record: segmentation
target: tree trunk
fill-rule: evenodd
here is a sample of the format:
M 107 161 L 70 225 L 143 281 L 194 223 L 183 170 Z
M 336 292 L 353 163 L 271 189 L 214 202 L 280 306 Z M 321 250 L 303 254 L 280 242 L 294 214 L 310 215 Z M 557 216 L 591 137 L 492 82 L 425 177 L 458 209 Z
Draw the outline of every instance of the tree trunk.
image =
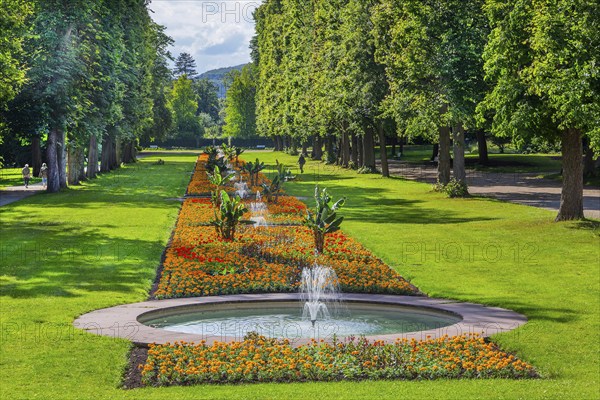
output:
M 404 152 L 404 147 L 405 139 L 404 137 L 400 137 L 399 140 L 399 151 L 402 156 Z
M 456 180 L 465 184 L 466 184 L 465 157 L 465 133 L 462 125 L 459 124 L 453 128 L 453 175 Z
M 353 132 L 351 135 L 351 161 L 355 167 L 356 167 L 358 163 L 358 159 L 357 142 L 358 142 L 356 134 Z
M 117 136 L 115 143 L 115 157 L 112 164 L 114 169 L 118 168 L 122 162 L 123 146 L 122 140 L 118 137 Z
M 58 129 L 54 128 L 50 130 L 48 135 L 47 146 L 47 158 L 48 174 L 47 191 L 51 193 L 59 192 L 60 188 L 60 180 L 59 173 L 58 152 L 57 150 L 58 146 L 58 138 L 61 134 Z
M 583 154 L 581 133 L 575 129 L 568 129 L 563 132 L 562 139 L 562 152 L 563 182 L 559 212 L 555 221 L 575 220 L 584 218 L 583 209 L 583 167 L 582 152 Z
M 360 168 L 364 166 L 364 161 L 363 140 L 363 136 L 358 136 L 357 139 L 357 148 L 358 162 L 357 167 Z
M 394 136 L 391 140 L 391 156 L 392 158 L 396 157 L 396 147 L 398 139 L 397 136 Z
M 67 164 L 66 133 L 63 129 L 58 137 L 57 146 L 57 150 L 59 181 L 61 189 L 67 187 L 67 170 L 66 172 Z
M 342 132 L 341 143 L 341 164 L 344 168 L 348 168 L 350 160 L 350 138 L 346 128 L 346 126 L 345 125 Z
M 322 146 L 322 140 L 321 138 L 318 134 L 313 136 L 313 147 L 311 157 L 314 160 L 321 160 L 322 158 L 323 153 Z
M 112 168 L 112 161 L 113 155 L 114 149 L 113 151 L 114 146 L 111 135 L 106 135 L 103 139 L 102 145 L 101 158 L 101 163 L 100 172 L 109 172 Z
M 370 126 L 365 129 L 363 140 L 363 161 L 364 167 L 368 168 L 372 171 L 376 170 L 374 147 L 373 129 Z
M 301 151 L 303 155 L 306 155 L 308 152 L 308 139 L 304 138 L 302 142 L 302 151 Z
M 326 150 L 327 154 L 326 161 L 329 165 L 330 164 L 335 162 L 334 145 L 334 137 L 330 134 L 329 133 L 326 139 Z
M 450 131 L 449 127 L 439 127 L 438 166 L 438 182 L 444 185 L 448 184 L 450 180 L 450 169 L 451 164 L 450 155 Z
M 39 175 L 42 162 L 41 146 L 40 141 L 41 141 L 39 136 L 34 136 L 32 139 L 32 172 L 34 177 L 38 177 Z
M 477 131 L 476 132 L 476 136 L 478 144 L 478 154 L 479 152 L 478 159 L 480 164 L 483 165 L 487 165 L 489 161 L 487 143 L 486 137 L 484 132 L 480 130 L 479 130 Z
M 439 143 L 436 143 L 433 145 L 432 154 L 430 158 L 430 161 L 435 161 L 435 158 L 439 156 Z
M 85 152 L 83 147 L 78 147 L 77 150 L 77 176 L 79 182 L 80 182 L 86 179 L 85 170 Z
M 382 176 L 385 177 L 389 177 L 389 172 L 387 152 L 387 145 L 385 133 L 384 126 L 383 122 L 378 122 L 378 133 L 380 145 L 381 170 Z
M 135 141 L 128 141 L 123 148 L 122 156 L 121 161 L 126 164 L 133 163 L 137 162 L 136 161 L 136 152 Z M 199 144 L 197 147 L 199 148 Z
M 98 171 L 98 153 L 97 140 L 96 136 L 92 134 L 90 137 L 88 153 L 87 173 L 86 174 L 88 179 L 95 178 Z
M 77 149 L 74 145 L 70 145 L 67 150 L 68 158 L 68 163 L 67 176 L 69 185 L 79 185 L 78 174 L 78 170 Z

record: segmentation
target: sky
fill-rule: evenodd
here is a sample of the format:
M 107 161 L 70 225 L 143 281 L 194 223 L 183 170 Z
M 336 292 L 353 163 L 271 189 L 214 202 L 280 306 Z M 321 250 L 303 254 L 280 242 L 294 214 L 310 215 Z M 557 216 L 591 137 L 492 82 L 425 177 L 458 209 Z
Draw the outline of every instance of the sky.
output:
M 254 34 L 254 22 L 252 18 L 252 13 L 260 4 L 262 0 L 220 0 L 216 1 L 196 0 L 153 0 L 149 7 L 154 21 L 166 27 L 166 33 L 176 41 L 170 52 L 176 57 L 183 52 L 190 53 L 195 59 L 198 73 L 222 67 L 233 66 L 250 62 L 249 42 Z

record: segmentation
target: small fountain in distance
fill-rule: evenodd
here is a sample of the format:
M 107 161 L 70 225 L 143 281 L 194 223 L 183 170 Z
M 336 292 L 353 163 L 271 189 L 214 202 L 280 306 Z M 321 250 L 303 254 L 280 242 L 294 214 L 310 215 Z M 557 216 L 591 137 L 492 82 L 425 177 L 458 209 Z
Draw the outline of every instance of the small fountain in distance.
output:
M 331 317 L 327 304 L 335 306 L 339 301 L 339 288 L 337 275 L 333 269 L 315 264 L 313 267 L 304 268 L 302 272 L 301 291 L 304 302 L 303 313 L 303 319 L 309 319 L 314 329 L 317 318 L 329 319 Z
M 267 209 L 267 205 L 262 201 L 261 193 L 257 190 L 255 201 L 251 202 L 249 208 L 252 215 L 250 220 L 255 222 L 254 226 L 255 228 L 267 225 L 266 218 L 268 213 Z
M 245 199 L 248 195 L 249 190 L 248 185 L 244 182 L 241 173 L 240 176 L 239 182 L 235 182 L 233 186 L 236 190 L 235 194 L 241 198 L 241 199 Z

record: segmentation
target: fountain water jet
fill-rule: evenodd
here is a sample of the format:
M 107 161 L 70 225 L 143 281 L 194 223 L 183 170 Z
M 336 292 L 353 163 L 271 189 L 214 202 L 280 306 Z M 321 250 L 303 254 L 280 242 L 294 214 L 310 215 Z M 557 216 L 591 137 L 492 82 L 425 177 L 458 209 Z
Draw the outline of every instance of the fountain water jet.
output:
M 242 199 L 246 198 L 248 194 L 249 190 L 248 185 L 244 182 L 242 177 L 240 173 L 240 181 L 235 183 L 233 185 L 236 190 L 236 195 L 237 195 Z
M 250 202 L 249 209 L 252 215 L 250 219 L 255 222 L 254 227 L 267 226 L 266 217 L 268 215 L 267 206 L 262 200 L 261 194 L 257 190 L 255 201 Z
M 324 319 L 330 319 L 330 313 L 327 304 L 335 306 L 339 301 L 339 287 L 337 275 L 333 269 L 315 264 L 314 267 L 304 268 L 302 272 L 301 291 L 304 302 L 303 315 L 303 319 L 309 319 L 314 327 L 318 317 L 320 316 Z

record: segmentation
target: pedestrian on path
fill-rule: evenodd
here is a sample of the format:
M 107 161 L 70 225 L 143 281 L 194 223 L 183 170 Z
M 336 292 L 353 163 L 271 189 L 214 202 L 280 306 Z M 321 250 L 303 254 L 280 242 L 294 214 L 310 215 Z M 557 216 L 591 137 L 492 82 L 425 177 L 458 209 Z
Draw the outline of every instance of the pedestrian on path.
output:
M 300 168 L 300 172 L 303 173 L 303 168 L 306 162 L 306 160 L 304 156 L 304 154 L 300 154 L 298 161 L 299 166 Z
M 27 163 L 22 170 L 22 175 L 24 180 L 25 186 L 25 188 L 28 188 L 29 180 L 30 182 L 31 172 Z
M 48 168 L 46 164 L 47 163 L 43 163 L 40 170 L 39 176 L 42 180 L 42 184 L 45 189 L 47 188 Z

